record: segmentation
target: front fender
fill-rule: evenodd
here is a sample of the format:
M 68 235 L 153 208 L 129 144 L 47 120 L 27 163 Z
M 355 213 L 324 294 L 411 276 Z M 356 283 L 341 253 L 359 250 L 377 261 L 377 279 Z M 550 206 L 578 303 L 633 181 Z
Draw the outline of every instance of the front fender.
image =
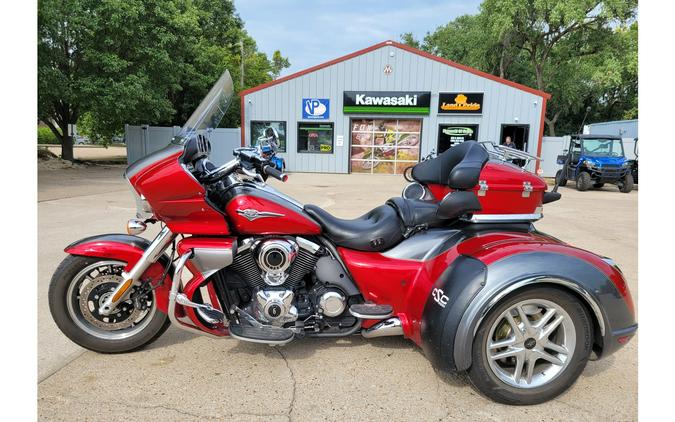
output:
M 486 314 L 506 295 L 528 285 L 547 284 L 557 285 L 576 293 L 587 304 L 597 323 L 599 332 L 595 337 L 596 350 L 599 354 L 607 355 L 621 347 L 634 333 L 637 327 L 634 314 L 632 300 L 622 277 L 618 270 L 595 255 L 578 249 L 563 245 L 556 245 L 549 249 L 545 246 L 540 247 L 541 252 L 522 252 L 504 257 L 487 265 L 487 273 L 484 286 L 474 297 L 461 318 L 456 332 L 453 354 L 456 370 L 467 370 L 471 365 L 471 354 L 474 335 Z
M 122 261 L 127 263 L 124 271 L 129 271 L 138 261 L 151 242 L 141 237 L 122 234 L 105 234 L 85 238 L 68 245 L 64 250 L 67 254 L 112 259 Z M 171 265 L 163 283 L 155 290 L 158 309 L 167 314 L 168 306 L 168 297 L 172 282 L 173 266 L 166 255 L 162 255 L 158 261 L 152 264 L 140 279 L 152 278 L 153 282 L 162 275 L 167 265 Z

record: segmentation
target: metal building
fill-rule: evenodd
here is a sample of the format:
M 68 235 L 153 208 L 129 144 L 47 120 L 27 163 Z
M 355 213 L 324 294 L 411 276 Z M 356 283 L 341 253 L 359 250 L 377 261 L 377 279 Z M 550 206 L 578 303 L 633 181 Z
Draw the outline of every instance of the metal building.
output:
M 549 94 L 444 59 L 393 41 L 386 41 L 356 52 L 241 92 L 241 145 L 254 145 L 265 127 L 274 125 L 281 137 L 280 156 L 285 158 L 288 171 L 343 173 L 349 172 L 398 174 L 433 151 L 438 153 L 463 140 L 487 141 L 502 144 L 509 135 L 516 147 L 534 155 L 540 155 L 546 105 Z
M 588 134 L 611 135 L 634 139 L 638 137 L 638 120 L 626 120 L 597 123 L 588 124 Z

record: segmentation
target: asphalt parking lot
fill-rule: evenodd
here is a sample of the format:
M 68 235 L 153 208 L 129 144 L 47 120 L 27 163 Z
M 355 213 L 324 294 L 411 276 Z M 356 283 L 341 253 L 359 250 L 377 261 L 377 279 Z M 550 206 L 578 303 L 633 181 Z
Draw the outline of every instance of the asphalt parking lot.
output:
M 135 214 L 134 202 L 122 177 L 124 166 L 94 167 L 38 171 L 38 254 L 38 408 L 40 420 L 227 420 L 270 421 L 341 420 L 378 421 L 421 420 L 526 421 L 530 420 L 619 421 L 637 419 L 637 337 L 617 353 L 601 361 L 590 362 L 577 383 L 569 391 L 552 402 L 530 407 L 510 407 L 494 403 L 475 393 L 464 376 L 436 372 L 413 343 L 402 338 L 363 339 L 357 335 L 346 339 L 309 339 L 278 347 L 202 337 L 171 327 L 157 342 L 139 352 L 117 355 L 101 355 L 79 348 L 59 332 L 49 314 L 47 292 L 51 274 L 65 256 L 63 248 L 73 241 L 92 234 L 123 232 L 124 222 Z M 545 218 L 536 224 L 539 229 L 572 244 L 615 259 L 627 277 L 634 299 L 638 300 L 637 271 L 637 191 L 623 195 L 612 185 L 597 191 L 579 192 L 570 187 L 559 189 L 564 198 L 545 207 Z M 302 202 L 317 204 L 342 217 L 355 217 L 399 194 L 405 182 L 402 177 L 310 174 L 294 174 L 282 189 Z

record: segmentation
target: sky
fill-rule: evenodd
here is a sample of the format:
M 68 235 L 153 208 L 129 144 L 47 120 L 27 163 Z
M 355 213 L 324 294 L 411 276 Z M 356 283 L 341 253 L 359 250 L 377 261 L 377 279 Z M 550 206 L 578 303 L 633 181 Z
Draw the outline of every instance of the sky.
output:
M 235 0 L 236 9 L 243 20 L 247 31 L 256 40 L 259 49 L 270 57 L 277 48 L 291 63 L 291 67 L 282 71 L 282 76 L 299 71 L 386 40 L 400 41 L 400 35 L 406 32 L 412 32 L 416 38 L 421 40 L 427 32 L 432 31 L 460 15 L 478 13 L 480 0 L 419 1 L 381 0 L 276 0 Z

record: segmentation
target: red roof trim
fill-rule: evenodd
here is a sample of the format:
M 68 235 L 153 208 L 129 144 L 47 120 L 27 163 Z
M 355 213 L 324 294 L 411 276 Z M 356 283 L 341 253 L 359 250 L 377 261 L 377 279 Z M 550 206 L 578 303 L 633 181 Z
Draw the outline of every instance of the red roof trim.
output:
M 367 53 L 389 45 L 456 68 L 512 87 L 541 97 L 547 99 L 551 98 L 550 94 L 515 82 L 504 79 L 468 66 L 463 65 L 431 54 L 409 46 L 394 41 L 389 40 L 374 45 L 358 51 L 286 76 L 248 89 L 240 92 L 240 96 L 244 96 L 257 91 L 267 88 L 321 69 L 347 60 Z

